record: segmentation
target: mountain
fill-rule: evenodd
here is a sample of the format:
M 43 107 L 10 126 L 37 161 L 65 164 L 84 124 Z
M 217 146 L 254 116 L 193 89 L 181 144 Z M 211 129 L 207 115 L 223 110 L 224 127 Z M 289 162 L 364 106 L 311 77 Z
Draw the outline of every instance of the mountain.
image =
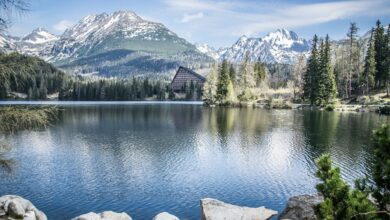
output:
M 195 46 L 179 36 L 160 23 L 149 21 L 143 19 L 133 12 L 129 11 L 120 11 L 110 14 L 105 13 L 88 15 L 72 27 L 66 30 L 61 36 L 57 37 L 42 29 L 36 29 L 30 34 L 16 42 L 15 46 L 8 36 L 1 36 L 5 39 L 3 44 L 0 37 L 0 43 L 24 54 L 39 56 L 50 62 L 71 74 L 90 73 L 95 73 L 106 76 L 127 76 L 135 74 L 149 75 L 172 74 L 178 66 L 183 65 L 192 68 L 198 68 L 209 65 L 214 60 L 197 50 Z
M 253 38 L 245 36 L 240 37 L 239 40 L 230 47 L 212 51 L 208 51 L 204 50 L 206 54 L 212 57 L 217 57 L 219 61 L 225 59 L 229 61 L 237 63 L 243 60 L 248 52 L 250 61 L 256 61 L 260 58 L 263 62 L 270 63 L 277 63 L 290 64 L 294 63 L 299 55 L 308 53 L 310 49 L 310 42 L 304 39 L 298 37 L 298 36 L 295 32 L 284 29 L 279 29 L 274 32 L 271 32 L 262 38 Z M 217 55 L 213 54 L 217 53 Z
M 52 48 L 54 44 L 59 38 L 42 28 L 37 28 L 29 34 L 23 38 L 15 37 L 8 35 L 0 35 L 0 46 L 2 50 L 7 52 L 16 51 L 23 54 L 31 56 L 37 56 L 46 59 L 50 56 Z
M 102 75 L 119 75 L 126 76 L 132 73 L 139 74 L 147 74 L 151 75 L 167 73 L 172 73 L 179 65 L 183 65 L 193 68 L 199 68 L 200 64 L 213 62 L 211 58 L 199 52 L 196 47 L 167 28 L 163 24 L 144 20 L 133 12 L 129 11 L 119 11 L 112 14 L 103 13 L 96 15 L 90 15 L 82 19 L 74 26 L 65 31 L 60 38 L 54 45 L 52 51 L 52 57 L 48 60 L 63 68 L 69 72 L 98 72 Z

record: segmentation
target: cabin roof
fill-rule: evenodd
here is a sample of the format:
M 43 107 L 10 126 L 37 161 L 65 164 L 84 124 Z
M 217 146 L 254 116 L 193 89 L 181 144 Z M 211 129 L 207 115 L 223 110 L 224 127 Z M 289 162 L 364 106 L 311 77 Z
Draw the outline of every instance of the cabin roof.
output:
M 174 81 L 181 69 L 182 69 L 189 73 L 193 75 L 197 78 L 202 81 L 204 81 L 207 79 L 194 71 L 188 68 L 181 66 L 180 66 L 176 72 L 176 73 L 172 81 L 173 83 Z

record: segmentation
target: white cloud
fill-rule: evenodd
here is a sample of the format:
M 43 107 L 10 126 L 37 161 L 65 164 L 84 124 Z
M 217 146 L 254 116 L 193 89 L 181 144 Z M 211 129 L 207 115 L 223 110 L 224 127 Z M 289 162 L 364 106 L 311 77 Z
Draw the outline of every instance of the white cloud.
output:
M 182 23 L 186 23 L 196 20 L 203 18 L 204 16 L 203 12 L 198 12 L 200 13 L 190 14 L 186 14 L 182 17 L 181 21 Z
M 342 1 L 326 3 L 307 4 L 294 6 L 285 7 L 281 9 L 276 10 L 271 13 L 265 14 L 256 14 L 252 13 L 248 14 L 236 13 L 236 17 L 245 17 L 242 21 L 246 23 L 235 33 L 240 34 L 246 34 L 251 35 L 263 31 L 269 31 L 280 27 L 292 28 L 301 27 L 329 22 L 346 18 L 358 15 L 360 16 L 369 15 L 373 10 L 379 12 L 377 9 L 381 7 L 381 12 L 376 14 L 378 15 L 388 13 L 390 12 L 390 6 L 385 7 L 384 1 L 380 0 L 373 0 L 371 1 Z
M 203 15 L 198 12 L 201 11 L 208 14 L 197 27 L 193 27 L 192 31 L 201 34 L 207 33 L 211 34 L 217 30 L 219 35 L 224 36 L 257 35 L 262 32 L 272 31 L 278 28 L 287 28 L 289 29 L 325 23 L 338 20 L 347 19 L 351 19 L 358 16 L 372 16 L 377 18 L 382 15 L 386 15 L 390 13 L 390 5 L 388 0 L 346 0 L 323 3 L 293 4 L 286 3 L 282 4 L 272 3 L 245 3 L 237 1 L 218 0 L 165 0 L 164 2 L 170 11 L 179 14 L 186 14 L 180 19 L 184 23 L 196 19 L 203 18 Z
M 53 29 L 59 32 L 63 32 L 64 31 L 68 28 L 72 27 L 74 23 L 68 20 L 62 20 L 60 21 L 53 26 Z

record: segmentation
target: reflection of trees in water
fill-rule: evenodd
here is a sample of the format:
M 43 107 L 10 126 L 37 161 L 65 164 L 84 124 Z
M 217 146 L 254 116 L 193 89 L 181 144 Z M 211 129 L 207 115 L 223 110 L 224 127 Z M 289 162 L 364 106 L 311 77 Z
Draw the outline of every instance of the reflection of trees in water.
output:
M 0 167 L 4 169 L 5 171 L 10 172 L 12 171 L 12 169 L 14 162 L 12 159 L 7 159 L 7 158 L 5 154 L 10 150 L 10 146 L 8 142 L 5 140 L 0 138 Z
M 310 160 L 313 160 L 322 154 L 329 151 L 333 144 L 337 130 L 338 124 L 340 120 L 340 113 L 333 112 L 319 111 L 305 111 L 303 115 L 303 132 L 308 142 L 307 147 L 311 149 L 309 151 L 311 156 Z
M 202 107 L 195 105 L 172 106 L 168 105 L 134 105 L 130 106 L 122 105 L 116 106 L 87 106 L 81 107 L 79 106 L 66 108 L 62 116 L 63 126 L 72 127 L 78 131 L 82 132 L 84 131 L 89 133 L 94 130 L 98 132 L 104 130 L 108 131 L 113 130 L 119 131 L 134 130 L 142 131 L 143 130 L 162 130 L 174 128 L 178 130 L 195 128 L 202 120 Z
M 204 108 L 203 113 L 204 114 L 203 121 L 203 128 L 210 132 L 210 135 L 217 137 L 222 142 L 220 146 L 225 146 L 233 136 L 238 137 L 240 143 L 246 143 L 255 142 L 255 139 L 259 137 L 262 133 L 268 129 L 271 124 L 272 118 L 271 114 L 267 111 L 261 109 L 247 108 L 233 108 L 218 107 L 214 108 Z M 238 144 L 241 146 L 245 146 L 245 144 Z

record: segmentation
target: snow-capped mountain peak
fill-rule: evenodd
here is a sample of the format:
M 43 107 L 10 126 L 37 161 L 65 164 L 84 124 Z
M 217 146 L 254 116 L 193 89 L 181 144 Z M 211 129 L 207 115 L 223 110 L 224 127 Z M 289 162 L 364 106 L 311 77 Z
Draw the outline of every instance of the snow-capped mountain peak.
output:
M 204 43 L 202 44 L 196 43 L 195 45 L 198 50 L 202 53 L 207 55 L 215 60 L 218 60 L 220 55 L 218 50 L 217 50 L 213 47 L 209 45 Z
M 25 43 L 36 44 L 41 44 L 58 40 L 58 37 L 53 34 L 52 34 L 43 28 L 39 28 L 35 29 L 29 34 L 22 39 Z
M 293 63 L 300 54 L 308 53 L 310 46 L 309 42 L 304 39 L 299 38 L 296 33 L 283 28 L 269 33 L 262 38 L 260 37 L 250 37 L 243 35 L 230 47 L 217 50 L 207 50 L 206 48 L 198 46 L 198 50 L 209 55 L 209 56 L 219 60 L 227 59 L 228 61 L 237 63 L 243 60 L 247 53 L 249 53 L 249 58 L 252 62 L 260 58 L 263 62 L 272 63 Z

